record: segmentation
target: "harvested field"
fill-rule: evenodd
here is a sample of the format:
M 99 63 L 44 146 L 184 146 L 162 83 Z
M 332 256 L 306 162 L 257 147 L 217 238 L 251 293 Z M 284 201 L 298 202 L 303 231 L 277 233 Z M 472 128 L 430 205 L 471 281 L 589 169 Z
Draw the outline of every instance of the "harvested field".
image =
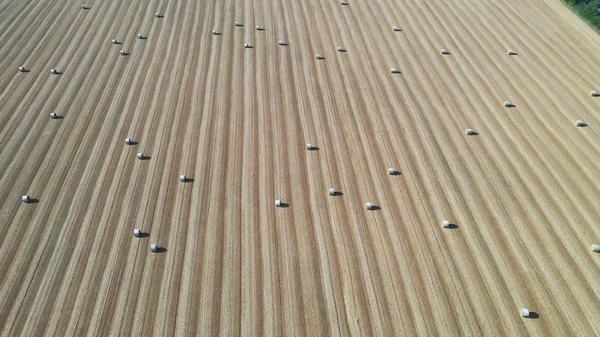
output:
M 347 1 L 291 1 L 183 0 L 89 1 L 85 10 L 78 1 L 0 1 L 0 256 L 0 336 L 169 335 L 206 336 L 433 336 L 600 335 L 600 255 L 589 248 L 600 243 L 600 98 L 589 93 L 600 90 L 600 36 L 557 0 Z M 523 306 L 531 311 L 531 318 L 520 317 Z M 27 204 L 20 200 L 25 193 L 33 199 Z M 144 234 L 135 238 L 134 227 Z

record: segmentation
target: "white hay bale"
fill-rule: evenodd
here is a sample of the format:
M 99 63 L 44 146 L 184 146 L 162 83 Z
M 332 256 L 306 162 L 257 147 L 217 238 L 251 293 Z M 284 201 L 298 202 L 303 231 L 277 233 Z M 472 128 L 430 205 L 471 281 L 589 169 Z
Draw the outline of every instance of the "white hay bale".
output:
M 508 50 L 507 54 L 512 56 L 513 55 L 517 55 L 517 53 L 512 50 Z
M 81 8 L 85 10 L 90 8 L 85 4 L 83 4 L 82 3 Z
M 187 179 L 186 175 L 180 175 L 180 177 L 179 177 L 181 182 L 187 182 Z
M 217 35 L 218 34 L 216 30 L 212 30 L 212 35 Z
M 337 49 L 338 52 L 343 52 L 344 50 L 342 47 L 338 46 Z
M 325 58 L 320 54 L 316 54 L 316 59 L 318 59 L 319 60 Z
M 285 45 L 287 44 L 283 41 L 281 40 L 277 42 L 279 43 L 277 44 L 281 45 Z
M 373 204 L 371 202 L 367 202 L 366 205 L 367 210 L 373 210 Z
M 124 50 L 120 50 L 120 55 L 126 55 L 126 52 Z
M 593 252 L 600 253 L 600 244 L 592 244 L 591 247 L 591 249 Z
M 402 30 L 398 27 L 395 27 L 394 25 L 393 30 L 393 31 L 397 32 Z
M 32 200 L 31 199 L 29 195 L 23 195 L 21 199 L 22 199 L 22 202 L 27 203 L 28 203 Z
M 250 45 L 248 43 L 244 43 L 244 48 L 249 48 Z
M 137 35 L 138 40 L 139 39 L 143 39 L 144 38 L 143 33 L 142 35 L 141 33 Z
M 144 157 L 143 153 L 139 152 L 141 153 L 137 153 L 137 158 L 140 159 L 144 159 Z
M 329 194 L 330 196 L 334 196 L 336 193 L 336 192 L 334 188 L 330 188 L 329 190 Z
M 135 228 L 133 231 L 133 235 L 136 237 L 140 237 L 141 235 L 141 230 L 139 228 Z
M 262 28 L 259 24 L 258 26 L 257 24 L 256 29 L 258 31 L 262 30 Z
M 391 68 L 391 70 L 390 70 L 392 74 L 397 74 L 401 72 L 395 68 Z
M 52 112 L 51 111 L 50 116 L 52 119 L 57 119 L 58 117 L 58 115 L 54 112 Z
M 592 97 L 596 97 L 600 96 L 600 95 L 599 93 L 595 91 L 591 91 L 591 95 Z
M 396 172 L 397 171 L 393 168 L 389 168 L 388 171 L 389 175 L 394 175 Z
M 26 68 L 22 66 L 21 66 L 18 68 L 19 72 L 25 72 L 26 70 Z
M 125 138 L 125 144 L 130 145 L 132 145 L 133 142 L 132 139 L 129 138 Z
M 240 22 L 236 21 L 235 22 L 235 26 L 238 27 L 242 26 L 242 24 Z
M 58 74 L 58 71 L 55 69 L 53 68 L 50 70 L 51 74 Z
M 117 39 L 113 39 L 111 40 L 112 44 L 118 44 L 118 43 Z
M 158 252 L 159 247 L 158 246 L 157 244 L 153 243 L 150 246 L 151 253 L 152 252 Z
M 530 316 L 530 312 L 528 308 L 523 308 L 522 307 L 521 312 L 522 317 L 528 318 Z
M 448 50 L 443 49 L 440 51 L 442 55 L 447 55 L 451 53 L 447 51 Z
M 348 5 L 349 3 L 345 1 L 341 1 L 341 5 Z
M 472 135 L 475 133 L 471 130 L 473 129 L 466 129 L 466 135 Z
M 509 101 L 505 101 L 504 104 L 505 107 L 512 107 L 514 104 Z
M 577 127 L 581 127 L 585 125 L 585 123 L 581 120 L 577 120 L 575 123 Z
M 155 17 L 160 18 L 161 16 L 160 12 L 156 12 L 155 15 Z
M 282 205 L 282 204 L 281 200 L 275 200 L 275 206 L 277 207 L 281 207 Z
M 313 145 L 311 143 L 307 143 L 306 146 L 307 150 L 311 150 L 313 149 Z
M 443 228 L 450 228 L 450 222 L 448 220 L 444 220 L 443 222 L 442 220 L 442 224 Z

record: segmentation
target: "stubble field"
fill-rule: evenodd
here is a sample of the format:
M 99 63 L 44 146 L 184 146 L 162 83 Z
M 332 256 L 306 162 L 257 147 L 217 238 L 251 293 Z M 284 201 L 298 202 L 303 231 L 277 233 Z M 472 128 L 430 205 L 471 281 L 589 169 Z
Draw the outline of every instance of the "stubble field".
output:
M 600 244 L 600 114 L 600 98 L 589 95 L 592 90 L 600 91 L 600 36 L 556 0 L 349 1 L 349 5 L 323 0 L 295 1 L 182 0 L 90 1 L 85 11 L 78 2 L 61 0 L 0 2 L 0 257 L 0 336 L 169 335 L 208 336 L 433 336 L 600 335 L 600 254 L 590 251 L 590 244 Z M 521 318 L 521 307 L 532 310 L 532 318 Z M 162 248 L 157 254 L 150 251 L 151 242 Z M 452 222 L 452 228 L 442 228 L 443 219 Z M 134 238 L 134 227 L 147 234 Z M 35 202 L 20 202 L 25 193 Z M 277 198 L 289 207 L 274 207 Z M 194 181 L 179 182 L 182 173 Z M 388 175 L 391 166 L 401 174 Z M 307 151 L 306 142 L 319 149 Z M 329 187 L 340 192 L 330 197 Z M 125 145 L 127 136 L 137 143 Z

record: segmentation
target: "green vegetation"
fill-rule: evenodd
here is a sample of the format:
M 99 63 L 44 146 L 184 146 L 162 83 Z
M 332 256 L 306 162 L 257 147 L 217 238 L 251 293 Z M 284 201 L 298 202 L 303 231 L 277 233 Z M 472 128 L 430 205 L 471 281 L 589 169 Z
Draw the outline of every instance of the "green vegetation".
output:
M 570 6 L 575 13 L 576 13 L 598 30 L 600 30 L 600 15 L 598 15 L 600 12 L 600 0 L 563 0 L 566 4 Z

